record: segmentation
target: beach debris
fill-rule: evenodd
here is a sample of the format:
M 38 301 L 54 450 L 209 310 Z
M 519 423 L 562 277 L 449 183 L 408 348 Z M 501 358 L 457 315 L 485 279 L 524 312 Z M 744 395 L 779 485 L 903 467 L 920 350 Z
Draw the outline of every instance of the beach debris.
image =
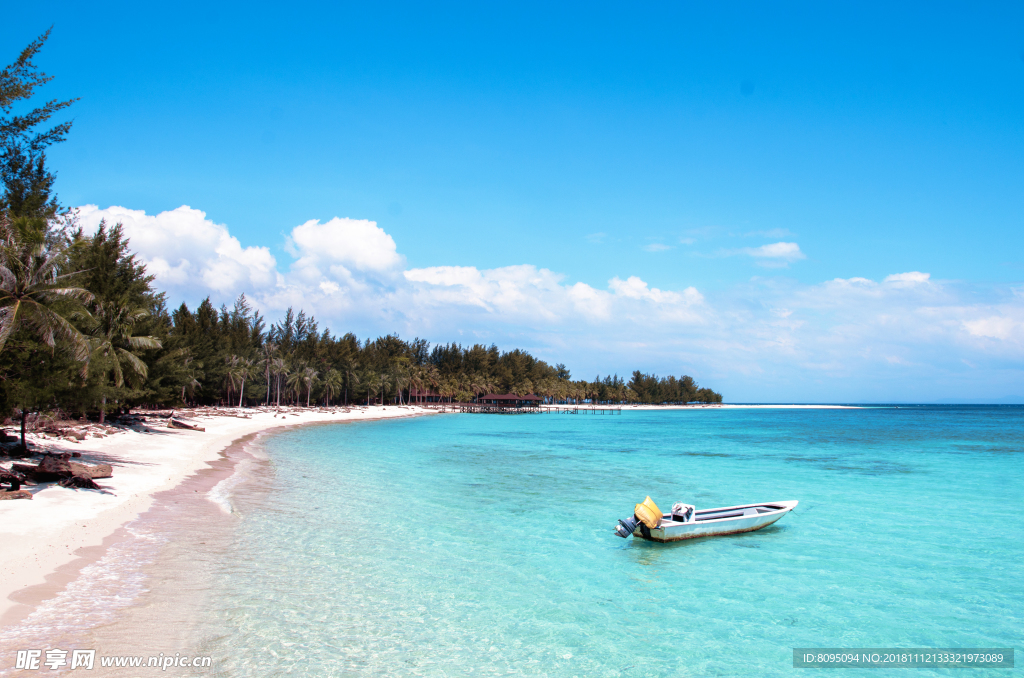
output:
M 33 479 L 39 482 L 48 482 L 57 481 L 72 475 L 72 471 L 70 467 L 70 454 L 46 454 L 42 458 L 33 474 Z
M 27 478 L 37 482 L 56 482 L 65 487 L 75 487 L 91 489 L 103 489 L 94 482 L 93 478 L 112 478 L 112 467 L 108 464 L 89 465 L 69 461 L 72 457 L 71 453 L 46 453 L 37 465 L 19 464 L 12 465 L 12 471 L 23 475 L 22 483 Z
M 4 469 L 0 468 L 0 484 L 9 484 L 10 486 L 9 491 L 16 491 L 20 490 L 21 484 L 27 483 L 27 478 L 21 473 L 13 469 Z
M 73 475 L 86 477 L 94 479 L 112 478 L 112 466 L 108 464 L 96 464 L 88 465 L 70 461 L 69 465 Z
M 0 492 L 0 500 L 29 499 L 33 499 L 32 493 L 26 490 L 11 490 Z
M 17 439 L 16 442 L 10 442 L 4 443 L 0 442 L 0 455 L 5 455 L 12 459 L 30 457 L 38 447 L 34 442 L 27 441 L 25 448 L 21 444 L 20 439 Z
M 167 426 L 171 428 L 181 429 L 205 432 L 205 428 L 196 423 L 174 418 L 169 418 Z
M 62 487 L 101 490 L 102 488 L 89 477 L 81 475 L 72 475 L 61 480 L 58 484 Z

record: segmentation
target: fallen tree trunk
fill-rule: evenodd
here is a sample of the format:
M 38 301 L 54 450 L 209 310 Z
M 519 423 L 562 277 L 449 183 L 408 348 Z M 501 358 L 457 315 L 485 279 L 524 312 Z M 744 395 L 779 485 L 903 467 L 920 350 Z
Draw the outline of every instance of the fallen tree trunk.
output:
M 70 462 L 71 454 L 46 454 L 38 465 L 14 464 L 12 470 L 36 482 L 56 482 L 65 487 L 76 487 L 92 489 L 102 489 L 92 479 L 112 477 L 112 467 L 108 464 L 89 465 L 76 462 Z
M 168 420 L 168 428 L 173 428 L 205 432 L 205 427 L 200 426 L 196 423 L 183 421 L 183 420 L 172 418 Z
M 74 487 L 76 488 L 102 490 L 103 489 L 90 478 L 82 475 L 73 475 L 63 479 L 58 483 L 62 487 Z
M 112 478 L 112 466 L 108 464 L 99 464 L 91 465 L 74 462 L 70 462 L 69 465 L 73 475 L 88 477 L 94 479 Z

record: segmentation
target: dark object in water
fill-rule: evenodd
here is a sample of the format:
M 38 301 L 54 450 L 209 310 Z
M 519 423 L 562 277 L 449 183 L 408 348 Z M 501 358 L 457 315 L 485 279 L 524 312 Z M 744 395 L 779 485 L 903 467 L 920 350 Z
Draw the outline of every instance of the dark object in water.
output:
M 624 520 L 619 518 L 618 524 L 615 528 L 616 535 L 621 537 L 626 538 L 633 534 L 639 523 L 635 515 Z
M 643 504 L 637 504 L 633 518 L 618 521 L 614 534 L 624 538 L 630 535 L 655 542 L 671 542 L 703 537 L 725 535 L 756 531 L 773 524 L 796 507 L 799 502 L 794 500 L 696 510 L 692 506 L 680 503 L 673 507 L 673 512 L 668 514 L 660 513 L 649 497 Z

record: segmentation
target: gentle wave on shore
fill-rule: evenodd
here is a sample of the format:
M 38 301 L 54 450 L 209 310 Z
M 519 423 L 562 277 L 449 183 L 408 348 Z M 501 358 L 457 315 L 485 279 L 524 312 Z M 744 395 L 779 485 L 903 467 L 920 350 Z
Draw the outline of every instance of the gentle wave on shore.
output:
M 140 595 L 146 591 L 147 578 L 142 568 L 156 560 L 161 548 L 168 540 L 167 534 L 144 525 L 132 524 L 121 529 L 115 540 L 96 561 L 83 567 L 72 581 L 54 597 L 40 603 L 30 615 L 17 624 L 0 630 L 0 648 L 43 648 L 60 647 L 80 640 L 83 631 L 115 622 L 124 609 L 135 602 Z

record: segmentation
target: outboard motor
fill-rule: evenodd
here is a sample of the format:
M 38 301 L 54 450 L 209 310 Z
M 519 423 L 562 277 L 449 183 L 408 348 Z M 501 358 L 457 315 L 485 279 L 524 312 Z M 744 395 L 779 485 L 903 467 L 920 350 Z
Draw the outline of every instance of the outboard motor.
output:
M 635 515 L 624 520 L 620 518 L 615 528 L 615 534 L 620 537 L 625 538 L 629 537 L 635 530 L 638 526 L 639 522 Z
M 662 519 L 661 511 L 648 495 L 644 502 L 635 506 L 633 516 L 624 520 L 620 519 L 614 533 L 623 538 L 631 536 L 637 528 L 641 526 L 641 534 L 646 538 L 650 536 L 646 530 L 656 528 Z

